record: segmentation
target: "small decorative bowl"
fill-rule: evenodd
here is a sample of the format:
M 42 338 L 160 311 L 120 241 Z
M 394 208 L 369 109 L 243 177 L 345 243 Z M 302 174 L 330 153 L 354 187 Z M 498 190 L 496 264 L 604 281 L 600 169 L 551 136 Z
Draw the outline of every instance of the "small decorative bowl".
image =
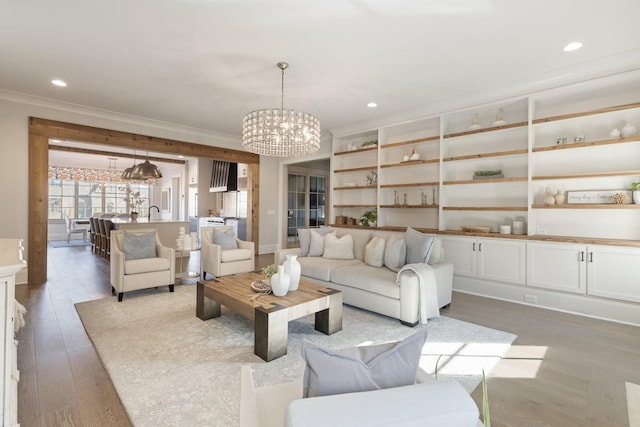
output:
M 254 292 L 258 292 L 260 293 L 265 292 L 271 289 L 271 286 L 268 284 L 263 280 L 256 280 L 251 283 L 251 287 Z

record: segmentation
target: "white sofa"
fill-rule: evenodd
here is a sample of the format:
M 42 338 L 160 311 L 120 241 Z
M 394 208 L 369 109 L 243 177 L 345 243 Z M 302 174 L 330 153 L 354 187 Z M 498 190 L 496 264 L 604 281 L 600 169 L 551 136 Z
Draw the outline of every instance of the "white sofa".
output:
M 397 273 L 385 267 L 374 267 L 364 263 L 365 249 L 368 242 L 375 236 L 388 240 L 392 236 L 404 236 L 403 232 L 357 228 L 334 227 L 330 230 L 340 237 L 350 233 L 353 239 L 354 260 L 330 259 L 319 256 L 298 257 L 301 267 L 303 280 L 329 287 L 342 291 L 344 303 L 398 319 L 405 325 L 414 326 L 425 319 L 420 319 L 421 289 L 418 276 L 412 271 Z M 453 265 L 443 261 L 441 239 L 436 235 L 428 265 L 435 277 L 437 292 L 437 307 L 448 307 L 451 302 L 453 274 Z M 274 254 L 274 263 L 281 264 L 285 261 L 287 254 L 300 254 L 300 248 L 278 250 Z
M 483 425 L 479 418 L 479 411 L 474 401 L 459 383 L 452 380 L 438 381 L 428 380 L 428 374 L 420 371 L 415 385 L 318 397 L 302 398 L 302 380 L 292 382 L 260 387 L 255 387 L 251 367 L 243 364 L 241 372 L 240 427 L 324 427 L 328 426 L 342 427 L 400 426 L 479 427 Z

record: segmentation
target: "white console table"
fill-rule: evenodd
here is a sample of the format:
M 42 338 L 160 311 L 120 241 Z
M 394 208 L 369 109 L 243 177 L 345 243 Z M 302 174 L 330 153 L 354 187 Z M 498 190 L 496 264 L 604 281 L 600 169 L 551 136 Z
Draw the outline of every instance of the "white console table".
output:
M 17 386 L 19 379 L 19 372 L 17 368 L 17 343 L 14 330 L 15 300 L 15 274 L 27 265 L 22 257 L 23 248 L 21 239 L 0 239 L 0 305 L 2 306 L 0 314 L 0 334 L 3 350 L 0 354 L 0 371 L 2 375 L 2 384 L 0 388 L 0 417 L 3 426 L 19 426 L 17 414 L 18 410 L 17 393 Z

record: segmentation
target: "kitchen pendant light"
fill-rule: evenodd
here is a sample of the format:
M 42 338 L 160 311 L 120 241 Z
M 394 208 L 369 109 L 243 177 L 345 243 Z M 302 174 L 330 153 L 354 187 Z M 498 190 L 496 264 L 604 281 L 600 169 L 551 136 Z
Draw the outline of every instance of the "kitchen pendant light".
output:
M 150 163 L 148 157 L 148 151 L 147 154 L 147 158 L 144 163 L 139 164 L 133 168 L 132 175 L 132 179 L 140 179 L 145 180 L 151 178 L 162 178 L 162 174 L 158 167 L 154 164 Z
M 135 153 L 135 149 L 134 152 L 134 156 L 133 154 L 134 162 L 133 166 L 128 168 L 124 169 L 121 175 L 121 179 L 126 180 L 130 180 L 134 179 L 132 177 L 133 171 L 136 166 L 135 157 L 136 157 Z

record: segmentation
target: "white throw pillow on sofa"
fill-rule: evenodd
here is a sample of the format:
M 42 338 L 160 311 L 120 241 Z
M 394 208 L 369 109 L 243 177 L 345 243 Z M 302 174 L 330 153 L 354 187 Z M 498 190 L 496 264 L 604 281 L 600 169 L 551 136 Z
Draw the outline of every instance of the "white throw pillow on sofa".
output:
M 406 244 L 404 238 L 401 236 L 395 237 L 391 236 L 387 242 L 384 257 L 384 265 L 389 269 L 393 271 L 397 272 L 405 265 L 406 255 Z
M 374 236 L 365 247 L 365 255 L 364 260 L 366 264 L 371 266 L 378 267 L 382 267 L 384 264 L 384 257 L 386 242 L 383 238 L 378 237 Z
M 330 233 L 324 236 L 324 247 L 323 258 L 334 259 L 340 259 L 347 260 L 354 259 L 353 244 L 353 238 L 349 233 L 339 238 L 334 234 Z
M 324 249 L 324 236 L 314 230 L 309 230 L 310 236 L 310 241 L 309 250 L 307 256 L 311 257 L 315 257 L 322 256 Z
M 308 256 L 310 248 L 311 238 L 310 229 L 306 228 L 307 229 L 298 229 L 297 232 L 299 240 L 300 246 L 300 256 L 303 257 Z M 314 230 L 317 234 L 323 235 L 328 234 L 331 230 L 329 226 L 316 228 Z

